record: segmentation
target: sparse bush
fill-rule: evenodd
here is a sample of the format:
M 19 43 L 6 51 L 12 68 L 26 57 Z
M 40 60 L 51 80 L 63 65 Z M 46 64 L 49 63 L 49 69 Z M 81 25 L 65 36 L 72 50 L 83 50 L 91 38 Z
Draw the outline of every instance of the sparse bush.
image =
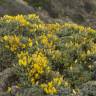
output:
M 31 5 L 36 8 L 44 8 L 45 4 L 48 4 L 46 3 L 50 1 L 46 0 L 40 0 L 42 1 L 38 0 L 23 0 L 26 2 L 30 5 Z M 37 4 L 37 2 L 38 2 L 38 3 Z
M 96 90 L 95 92 L 96 88 L 96 81 L 90 81 L 82 85 L 80 92 L 81 90 L 80 95 L 81 96 L 95 96 L 96 94 Z

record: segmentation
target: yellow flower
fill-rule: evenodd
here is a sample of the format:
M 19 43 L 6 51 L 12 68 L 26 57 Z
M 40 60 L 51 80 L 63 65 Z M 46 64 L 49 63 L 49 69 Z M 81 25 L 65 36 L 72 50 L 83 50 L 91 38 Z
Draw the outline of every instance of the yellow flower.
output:
M 27 59 L 28 58 L 24 57 L 23 58 L 19 60 L 19 65 L 22 66 L 22 65 L 25 66 L 27 65 Z
M 5 45 L 5 47 L 9 49 L 13 52 L 15 52 L 20 45 L 20 38 L 18 36 L 14 35 L 7 35 L 9 36 L 4 36 L 3 39 L 4 41 L 2 42 L 7 42 L 7 45 Z M 6 47 L 6 46 L 7 46 L 7 47 Z
M 28 17 L 30 19 L 39 19 L 39 16 L 35 14 L 29 14 Z
M 67 87 L 68 87 L 69 84 L 68 81 L 64 81 L 64 86 Z
M 9 86 L 7 91 L 10 92 L 12 91 L 12 88 L 10 87 Z
M 54 87 L 52 87 L 53 94 L 56 94 L 57 92 L 56 88 Z
M 31 80 L 32 84 L 35 84 L 35 79 L 32 78 Z
M 35 74 L 35 79 L 38 79 L 39 78 L 39 74 L 37 74 L 39 73 Z
M 46 87 L 46 84 L 41 84 L 40 87 L 42 88 Z
M 28 42 L 28 46 L 31 47 L 32 47 L 32 41 L 29 37 Z
M 8 36 L 4 36 L 4 38 L 3 36 L 4 40 L 8 40 Z
M 23 26 L 25 26 L 29 25 L 29 22 L 25 19 L 23 15 L 17 15 L 14 19 L 19 22 L 21 22 L 19 23 Z
M 40 70 L 40 66 L 37 65 L 39 64 L 35 64 L 34 63 L 33 68 L 37 70 L 37 71 Z
M 54 95 L 52 94 L 57 94 L 57 91 L 56 86 L 60 86 L 62 82 L 62 79 L 64 78 L 60 77 L 55 77 L 57 78 L 52 78 L 54 79 L 46 84 L 45 83 L 40 85 L 42 89 L 43 89 L 46 94 L 49 94 Z
M 63 81 L 63 77 L 56 77 L 58 78 L 54 78 L 53 80 L 55 84 L 60 85 L 61 85 L 62 81 Z
M 26 45 L 25 44 L 21 44 L 22 49 L 23 48 L 26 48 Z
M 52 81 L 51 83 L 50 81 L 48 84 L 48 87 L 52 87 L 53 85 Z
M 46 86 L 44 89 L 44 90 L 48 95 L 49 93 L 49 92 Z
M 90 50 L 88 50 L 87 53 L 89 56 L 91 54 Z
M 51 70 L 51 69 L 48 65 L 46 68 L 47 72 L 50 72 Z
M 47 95 L 48 94 L 52 95 L 57 93 L 57 91 L 53 84 L 49 82 L 47 86 L 46 84 L 41 85 L 41 89 L 42 87 L 44 91 Z
M 22 66 L 28 66 L 26 65 L 32 61 L 29 62 L 29 61 L 31 57 L 29 57 L 28 52 L 22 52 L 19 54 L 17 54 L 19 60 L 18 61 L 19 65 Z

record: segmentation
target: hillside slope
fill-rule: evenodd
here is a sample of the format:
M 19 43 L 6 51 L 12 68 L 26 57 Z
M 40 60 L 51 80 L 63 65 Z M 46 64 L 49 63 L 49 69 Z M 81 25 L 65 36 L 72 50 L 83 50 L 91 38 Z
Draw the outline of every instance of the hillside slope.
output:
M 0 0 L 0 16 L 2 16 L 6 14 L 14 15 L 19 14 L 27 14 L 35 11 L 34 10 L 32 7 L 30 7 L 25 3 L 21 0 L 13 0 L 15 1 L 11 0 Z
M 67 18 L 69 21 L 73 21 L 73 22 L 85 25 L 94 26 L 95 26 L 96 22 L 95 24 L 96 18 L 95 20 L 96 16 L 96 0 L 71 0 L 71 3 L 70 0 L 13 0 L 15 1 L 11 0 L 0 0 L 0 16 L 2 16 L 6 14 L 13 15 L 22 14 L 26 14 L 34 12 L 38 14 L 42 17 L 44 21 L 52 22 L 55 21 L 53 20 L 58 21 L 58 19 L 62 22 L 66 21 Z
M 95 18 L 96 14 L 96 0 L 24 0 L 30 3 L 28 4 L 31 5 L 35 7 L 42 7 L 42 9 L 46 10 L 49 14 L 51 17 L 56 18 L 66 18 L 66 16 L 70 18 L 75 22 L 79 23 L 84 22 L 86 22 L 86 19 L 89 18 Z

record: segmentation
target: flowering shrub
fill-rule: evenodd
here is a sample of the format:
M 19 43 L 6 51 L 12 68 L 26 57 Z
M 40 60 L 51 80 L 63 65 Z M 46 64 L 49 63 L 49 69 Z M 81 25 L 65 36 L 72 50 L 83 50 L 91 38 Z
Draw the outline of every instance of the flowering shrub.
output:
M 65 87 L 71 88 L 72 92 L 72 94 L 74 94 L 79 91 L 77 91 L 78 86 L 90 80 L 92 80 L 93 73 L 95 68 L 95 64 L 93 60 L 92 59 L 96 54 L 96 30 L 79 25 L 70 23 L 58 24 L 59 23 L 51 24 L 46 24 L 42 21 L 40 19 L 36 14 L 30 14 L 32 15 L 28 15 L 22 16 L 24 15 L 12 16 L 5 16 L 0 19 L 0 57 L 1 55 L 0 62 L 2 68 L 5 68 L 5 65 L 9 67 L 16 67 L 19 78 L 20 87 L 31 87 L 35 85 L 39 87 L 43 92 L 45 94 L 51 94 L 51 95 L 55 94 L 59 94 L 61 88 L 67 88 Z

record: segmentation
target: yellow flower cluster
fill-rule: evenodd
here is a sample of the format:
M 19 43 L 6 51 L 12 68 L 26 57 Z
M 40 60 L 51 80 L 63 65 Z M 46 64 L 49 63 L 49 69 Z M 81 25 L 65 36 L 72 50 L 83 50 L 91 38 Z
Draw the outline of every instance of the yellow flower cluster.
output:
M 17 15 L 14 19 L 19 22 L 21 22 L 19 23 L 23 26 L 28 26 L 30 23 L 25 19 L 23 15 Z
M 56 86 L 60 86 L 63 80 L 63 78 L 61 77 L 55 77 L 57 78 L 52 78 L 54 79 L 46 84 L 46 83 L 41 84 L 41 88 L 43 88 L 44 92 L 47 94 L 54 95 L 52 94 L 57 94 L 58 90 L 57 92 Z
M 14 20 L 20 23 L 22 27 L 23 26 L 28 26 L 29 24 L 29 22 L 25 19 L 23 15 L 11 16 L 5 15 L 3 19 L 4 19 L 8 22 L 14 21 Z
M 45 47 L 43 48 L 54 49 L 55 48 L 55 44 L 53 43 L 57 42 L 56 43 L 60 40 L 59 39 L 56 35 L 51 32 L 47 33 L 47 34 L 48 35 L 44 34 L 39 37 L 39 42 Z
M 13 21 L 17 21 L 18 22 L 23 26 L 30 26 L 30 30 L 29 28 L 30 31 L 34 29 L 33 28 L 37 30 L 37 29 L 41 30 L 40 29 L 44 30 L 42 29 L 47 30 L 54 32 L 58 31 L 63 28 L 71 28 L 75 30 L 80 30 L 82 33 L 82 31 L 89 32 L 95 32 L 95 30 L 93 30 L 93 29 L 89 27 L 87 28 L 83 26 L 71 23 L 67 23 L 61 24 L 57 23 L 53 24 L 45 24 L 42 22 L 40 20 L 38 15 L 34 14 L 29 14 L 27 17 L 22 15 L 12 16 L 6 15 L 0 19 L 2 20 L 6 20 L 8 22 Z M 41 22 L 36 24 L 34 23 L 32 24 L 32 22 L 30 22 L 30 20 L 34 22 L 35 19 L 35 21 L 39 21 Z
M 20 38 L 15 35 L 13 36 L 5 36 L 1 39 L 5 40 L 3 41 L 8 43 L 8 45 L 5 45 L 5 47 L 10 48 L 11 51 L 13 52 L 17 50 L 18 46 L 20 46 Z
M 42 35 L 40 39 L 41 39 L 41 43 L 45 46 L 43 47 L 51 48 L 53 45 L 53 41 L 49 42 L 49 38 L 45 35 Z
M 28 38 L 27 46 L 29 47 L 33 47 L 32 46 L 33 42 L 32 44 L 32 39 L 30 38 Z
M 29 32 L 33 32 L 41 30 L 44 31 L 45 29 L 45 24 L 41 23 L 39 24 L 31 24 L 29 31 Z
M 1 40 L 2 42 L 6 42 L 6 43 L 5 47 L 9 49 L 13 52 L 16 52 L 17 49 L 20 48 L 32 47 L 32 39 L 30 38 L 28 38 L 27 43 L 22 43 L 21 40 L 22 38 L 18 36 L 14 35 L 7 35 L 3 36 Z
M 30 26 L 31 25 L 30 20 L 37 20 L 35 21 L 39 20 L 40 22 L 39 17 L 39 16 L 35 14 L 29 14 L 27 17 L 22 15 L 12 16 L 6 15 L 2 18 L 0 19 L 2 20 L 6 20 L 6 22 L 16 21 L 20 23 L 21 26 Z
M 32 20 L 30 19 L 34 20 L 38 20 L 39 18 L 39 16 L 35 14 L 30 14 L 28 15 L 28 19 Z
M 29 56 L 28 52 L 22 52 L 19 54 L 17 54 L 18 58 L 18 62 L 20 66 L 24 66 L 25 67 L 29 65 L 27 64 L 30 64 L 32 59 L 31 56 Z
M 45 29 L 46 29 L 53 32 L 53 33 L 58 31 L 62 28 L 62 24 L 56 23 L 54 24 L 46 24 Z
M 28 68 L 28 75 L 29 79 L 31 79 L 32 84 L 34 84 L 38 82 L 39 84 L 38 78 L 39 80 L 40 76 L 45 72 L 43 71 L 48 71 L 46 72 L 50 71 L 50 67 L 48 65 L 48 61 L 46 57 L 45 57 L 43 53 L 39 52 L 35 52 L 37 53 L 32 54 L 32 64 L 30 68 Z
M 84 32 L 82 31 L 87 32 L 96 32 L 95 30 L 89 27 L 88 28 L 81 25 L 79 25 L 71 23 L 64 23 L 62 27 L 65 28 L 70 28 L 71 30 L 71 28 L 75 30 L 79 30 L 80 32 Z

